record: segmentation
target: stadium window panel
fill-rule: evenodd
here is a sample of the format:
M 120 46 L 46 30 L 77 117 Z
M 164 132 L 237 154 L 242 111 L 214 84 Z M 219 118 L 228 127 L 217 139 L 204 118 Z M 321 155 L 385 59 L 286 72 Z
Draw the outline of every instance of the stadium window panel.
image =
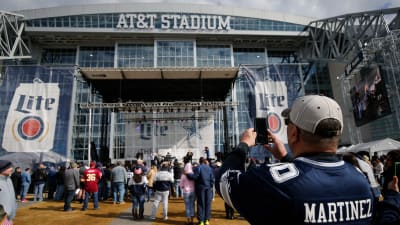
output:
M 154 55 L 153 51 L 154 47 L 153 44 L 120 44 L 118 47 L 118 66 L 121 67 L 153 67 L 154 65 L 153 58 L 154 60 Z
M 62 19 L 64 18 L 60 17 L 56 17 L 55 20 L 55 27 L 62 27 L 63 26 L 62 21 L 63 23 Z
M 65 27 L 70 27 L 70 17 L 68 16 L 64 16 L 66 17 L 62 17 L 62 26 Z
M 268 51 L 268 61 L 270 64 L 287 63 L 295 63 L 296 59 L 295 58 L 295 52 L 291 51 Z
M 70 19 L 70 26 L 73 27 L 78 27 L 78 21 L 77 16 L 71 16 Z
M 194 65 L 194 45 L 193 41 L 157 41 L 157 65 L 164 67 L 186 67 Z
M 45 19 L 40 19 L 40 23 L 41 25 L 39 26 L 43 27 L 47 27 L 48 26 L 47 21 L 48 23 L 47 19 L 43 18 Z
M 91 17 L 92 22 L 91 27 L 96 28 L 100 27 L 99 26 L 99 15 L 97 14 L 93 15 Z
M 113 67 L 114 63 L 114 47 L 81 47 L 80 50 L 79 61 L 79 65 L 82 67 Z
M 83 22 L 83 27 L 88 27 L 88 28 L 92 27 L 91 16 L 82 16 Z
M 76 51 L 75 49 L 43 49 L 42 52 L 41 60 L 41 64 L 51 64 L 55 65 L 60 64 L 64 64 L 75 65 Z
M 234 65 L 237 66 L 245 64 L 258 65 L 266 64 L 266 57 L 264 48 L 235 48 L 233 49 L 234 55 Z
M 197 45 L 197 66 L 200 67 L 227 67 L 231 66 L 230 46 L 228 45 Z
M 99 15 L 99 27 L 104 28 L 113 28 L 113 14 L 103 14 Z

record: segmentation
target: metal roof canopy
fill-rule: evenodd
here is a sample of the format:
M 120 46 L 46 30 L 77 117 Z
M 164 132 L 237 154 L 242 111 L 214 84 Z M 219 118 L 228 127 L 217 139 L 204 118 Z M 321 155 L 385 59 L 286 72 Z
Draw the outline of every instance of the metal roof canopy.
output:
M 117 68 L 80 68 L 80 71 L 85 79 L 92 85 L 92 89 L 102 96 L 104 102 L 111 102 L 144 101 L 154 102 L 165 101 L 224 101 L 230 90 L 233 82 L 237 75 L 239 69 L 235 67 L 215 67 L 213 68 Z

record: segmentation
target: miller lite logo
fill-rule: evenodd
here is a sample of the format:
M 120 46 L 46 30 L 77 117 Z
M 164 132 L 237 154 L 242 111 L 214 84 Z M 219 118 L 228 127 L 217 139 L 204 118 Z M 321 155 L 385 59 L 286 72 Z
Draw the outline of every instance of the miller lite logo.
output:
M 284 81 L 278 81 L 266 80 L 268 81 L 256 82 L 255 88 L 256 106 L 256 117 L 268 117 L 268 123 L 270 131 L 276 135 L 281 140 L 285 143 L 287 143 L 286 126 L 284 126 L 284 121 L 281 116 L 281 112 L 288 107 L 287 87 Z
M 280 132 L 280 131 L 282 127 L 282 123 L 281 116 L 274 112 L 270 112 L 269 114 L 268 112 L 268 127 L 271 132 L 275 134 Z
M 39 79 L 36 78 L 33 83 L 22 83 L 17 87 L 10 105 L 5 125 L 2 146 L 6 150 L 10 152 L 45 152 L 50 151 L 53 147 L 57 117 L 59 103 L 60 89 L 57 83 L 44 83 Z

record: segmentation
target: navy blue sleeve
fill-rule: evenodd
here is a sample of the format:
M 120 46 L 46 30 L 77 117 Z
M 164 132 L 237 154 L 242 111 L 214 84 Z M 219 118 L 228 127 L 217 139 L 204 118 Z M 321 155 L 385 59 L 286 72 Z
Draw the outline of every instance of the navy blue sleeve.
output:
M 394 191 L 389 191 L 384 197 L 383 201 L 378 203 L 374 220 L 376 221 L 375 224 L 380 225 L 396 225 L 400 224 L 400 193 L 398 193 Z
M 288 152 L 289 153 L 285 155 L 280 161 L 281 162 L 291 162 L 295 159 L 294 158 L 292 154 Z
M 222 174 L 223 174 L 228 170 L 239 170 L 244 171 L 245 169 L 245 162 L 247 153 L 249 150 L 249 146 L 245 143 L 240 142 L 236 149 L 229 154 L 228 155 L 224 161 L 221 167 L 217 173 L 215 175 L 215 184 L 217 192 L 217 193 L 221 195 L 220 189 L 219 185 Z
M 199 167 L 193 167 L 193 173 L 186 174 L 189 179 L 192 180 L 197 180 L 199 178 L 200 174 L 200 166 L 202 165 L 197 166 Z

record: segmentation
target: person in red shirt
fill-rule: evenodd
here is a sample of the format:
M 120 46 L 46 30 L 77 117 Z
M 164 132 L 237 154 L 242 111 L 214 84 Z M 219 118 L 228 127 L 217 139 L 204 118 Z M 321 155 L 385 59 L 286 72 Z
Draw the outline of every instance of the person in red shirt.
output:
M 83 211 L 87 210 L 88 206 L 89 197 L 92 195 L 95 210 L 99 209 L 98 200 L 98 183 L 101 178 L 102 174 L 96 167 L 96 162 L 92 161 L 90 164 L 90 168 L 86 169 L 84 173 L 83 177 L 85 181 L 85 196 L 84 203 L 82 208 L 82 212 Z

